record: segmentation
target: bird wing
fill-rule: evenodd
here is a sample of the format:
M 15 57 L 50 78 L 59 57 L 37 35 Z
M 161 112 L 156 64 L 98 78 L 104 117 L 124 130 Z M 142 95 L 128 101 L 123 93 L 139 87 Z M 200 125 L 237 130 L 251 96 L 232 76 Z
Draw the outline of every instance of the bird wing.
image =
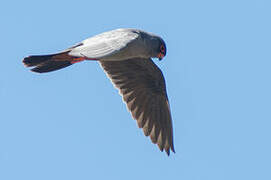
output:
M 87 39 L 76 45 L 66 50 L 66 51 L 70 51 L 69 55 L 76 57 L 83 57 L 91 59 L 100 59 L 114 54 L 118 52 L 124 48 L 130 43 L 135 40 L 139 36 L 137 32 L 135 30 L 123 29 L 119 29 L 107 32 L 92 37 Z
M 161 151 L 165 150 L 169 156 L 170 149 L 174 152 L 172 123 L 170 109 L 166 91 L 165 81 L 161 71 L 154 63 L 151 59 L 142 59 L 138 58 L 136 59 L 132 59 L 121 61 L 100 61 L 101 66 L 104 70 L 115 86 L 118 89 L 134 119 L 136 119 L 139 127 L 143 129 L 145 135 L 150 137 L 153 143 L 157 144 Z

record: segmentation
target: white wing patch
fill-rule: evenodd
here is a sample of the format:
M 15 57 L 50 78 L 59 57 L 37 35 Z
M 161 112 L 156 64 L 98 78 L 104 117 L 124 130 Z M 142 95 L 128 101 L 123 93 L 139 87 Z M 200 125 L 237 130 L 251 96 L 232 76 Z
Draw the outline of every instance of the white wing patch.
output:
M 125 47 L 126 47 L 128 43 L 132 42 L 134 40 L 138 37 L 138 34 L 134 31 L 129 30 L 125 29 L 119 29 L 107 32 L 94 36 L 83 41 L 82 40 L 82 45 L 74 48 L 69 52 L 69 55 L 79 57 L 86 57 L 92 59 L 97 59 L 105 57 L 113 54 L 119 51 Z

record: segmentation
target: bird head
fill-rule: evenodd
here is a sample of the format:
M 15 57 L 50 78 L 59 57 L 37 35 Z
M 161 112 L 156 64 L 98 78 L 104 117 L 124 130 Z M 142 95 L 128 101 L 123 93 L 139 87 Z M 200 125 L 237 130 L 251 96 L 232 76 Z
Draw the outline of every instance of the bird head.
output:
M 165 42 L 162 40 L 164 39 L 158 38 L 158 46 L 157 53 L 158 51 L 157 56 L 157 58 L 160 60 L 162 60 L 166 54 L 166 50 L 167 51 Z

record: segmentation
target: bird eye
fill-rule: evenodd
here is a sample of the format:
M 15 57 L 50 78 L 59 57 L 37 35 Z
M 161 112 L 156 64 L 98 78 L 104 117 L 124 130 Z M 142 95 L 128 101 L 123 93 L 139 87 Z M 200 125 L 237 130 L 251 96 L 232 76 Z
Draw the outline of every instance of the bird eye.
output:
M 162 44 L 160 47 L 160 50 L 163 54 L 165 52 L 165 48 Z

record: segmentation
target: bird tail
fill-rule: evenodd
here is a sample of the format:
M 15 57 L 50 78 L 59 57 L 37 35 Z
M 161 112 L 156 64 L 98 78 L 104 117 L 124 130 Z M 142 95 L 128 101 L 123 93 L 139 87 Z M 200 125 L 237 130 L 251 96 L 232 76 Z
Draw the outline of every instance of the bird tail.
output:
M 31 71 L 39 73 L 42 73 L 49 72 L 61 69 L 69 66 L 75 63 L 85 60 L 85 58 L 81 57 L 75 57 L 68 55 L 69 51 L 65 51 L 67 52 L 56 53 L 58 54 L 42 55 L 36 55 L 27 57 L 23 59 L 23 64 L 27 67 L 35 67 L 31 69 Z

